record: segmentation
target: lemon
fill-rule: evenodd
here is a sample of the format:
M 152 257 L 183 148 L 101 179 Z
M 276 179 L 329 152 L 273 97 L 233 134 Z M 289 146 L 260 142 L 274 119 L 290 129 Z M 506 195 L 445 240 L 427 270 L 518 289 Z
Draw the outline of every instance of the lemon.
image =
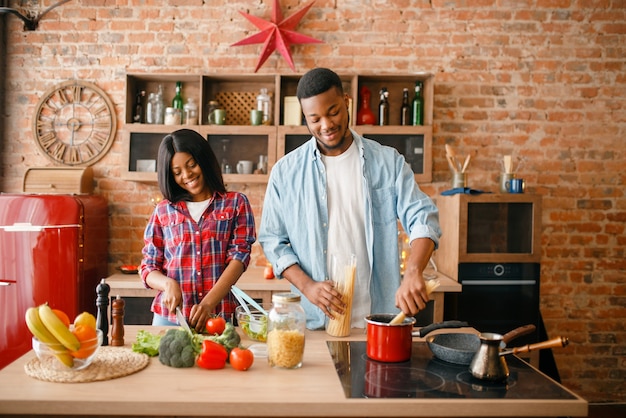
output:
M 90 313 L 85 311 L 80 314 L 75 318 L 74 322 L 74 326 L 76 327 L 80 325 L 86 326 L 90 328 L 95 329 L 96 327 L 96 320 L 95 316 Z

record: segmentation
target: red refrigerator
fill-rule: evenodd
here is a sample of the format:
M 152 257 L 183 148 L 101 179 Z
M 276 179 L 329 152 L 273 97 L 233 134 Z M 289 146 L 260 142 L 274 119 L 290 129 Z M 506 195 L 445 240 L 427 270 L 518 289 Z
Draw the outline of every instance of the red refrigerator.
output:
M 88 195 L 0 194 L 0 369 L 31 349 L 31 335 L 25 324 L 25 313 L 28 308 L 47 302 L 53 307 L 65 311 L 71 319 L 81 312 L 86 311 L 96 314 L 96 287 L 100 280 L 107 276 L 108 246 L 108 204 L 102 196 Z

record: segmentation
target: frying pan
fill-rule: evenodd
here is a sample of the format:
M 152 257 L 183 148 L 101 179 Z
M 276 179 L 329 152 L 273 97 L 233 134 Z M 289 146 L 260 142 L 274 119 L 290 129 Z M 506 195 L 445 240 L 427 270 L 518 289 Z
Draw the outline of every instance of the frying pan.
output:
M 479 336 L 475 334 L 465 333 L 445 333 L 427 337 L 426 341 L 430 349 L 435 356 L 441 360 L 451 363 L 463 365 L 469 365 L 481 344 Z M 503 336 L 501 348 L 505 347 L 507 343 L 518 337 L 531 333 L 536 329 L 535 325 L 531 324 L 514 329 Z M 422 332 L 422 337 L 427 334 Z M 427 333 L 433 330 L 426 330 Z

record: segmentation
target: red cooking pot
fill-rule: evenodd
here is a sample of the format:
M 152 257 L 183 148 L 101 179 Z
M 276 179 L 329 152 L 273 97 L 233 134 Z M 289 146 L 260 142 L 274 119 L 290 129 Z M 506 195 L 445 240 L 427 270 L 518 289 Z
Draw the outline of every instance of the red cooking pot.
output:
M 388 324 L 395 316 L 394 314 L 373 314 L 365 317 L 367 324 L 367 331 L 366 354 L 371 359 L 383 362 L 400 362 L 407 361 L 411 358 L 412 344 L 412 332 L 413 326 L 416 321 L 414 317 L 408 317 L 404 319 L 402 323 L 395 325 Z
M 411 357 L 413 337 L 422 337 L 434 330 L 446 328 L 459 328 L 468 326 L 467 322 L 457 321 L 446 321 L 429 325 L 417 331 L 413 331 L 413 327 L 416 321 L 414 317 L 406 317 L 401 323 L 393 325 L 389 323 L 397 315 L 393 314 L 372 314 L 365 317 L 367 324 L 367 332 L 366 353 L 369 358 L 377 361 L 386 362 L 401 362 L 408 361 Z

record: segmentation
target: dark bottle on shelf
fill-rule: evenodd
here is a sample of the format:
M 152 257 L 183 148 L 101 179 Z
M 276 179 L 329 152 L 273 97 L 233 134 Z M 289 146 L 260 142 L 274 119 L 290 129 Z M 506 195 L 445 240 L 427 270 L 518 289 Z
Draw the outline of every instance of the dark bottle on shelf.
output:
M 133 119 L 133 123 L 143 123 L 143 108 L 142 99 L 145 95 L 145 90 L 139 90 L 136 92 Z
M 386 87 L 382 87 L 380 91 L 379 112 L 379 125 L 382 126 L 389 125 L 389 108 L 388 97 L 389 93 Z
M 412 125 L 416 126 L 423 125 L 423 104 L 422 89 L 422 85 L 421 81 L 415 81 L 415 95 L 413 99 L 412 108 Z
M 183 102 L 182 91 L 182 82 L 178 81 L 176 83 L 176 92 L 172 102 L 172 107 L 176 109 L 181 110 L 180 111 L 182 115 L 183 106 L 184 106 Z
M 405 126 L 411 124 L 410 113 L 409 97 L 409 93 L 408 88 L 403 88 L 403 96 L 400 117 L 400 125 Z

